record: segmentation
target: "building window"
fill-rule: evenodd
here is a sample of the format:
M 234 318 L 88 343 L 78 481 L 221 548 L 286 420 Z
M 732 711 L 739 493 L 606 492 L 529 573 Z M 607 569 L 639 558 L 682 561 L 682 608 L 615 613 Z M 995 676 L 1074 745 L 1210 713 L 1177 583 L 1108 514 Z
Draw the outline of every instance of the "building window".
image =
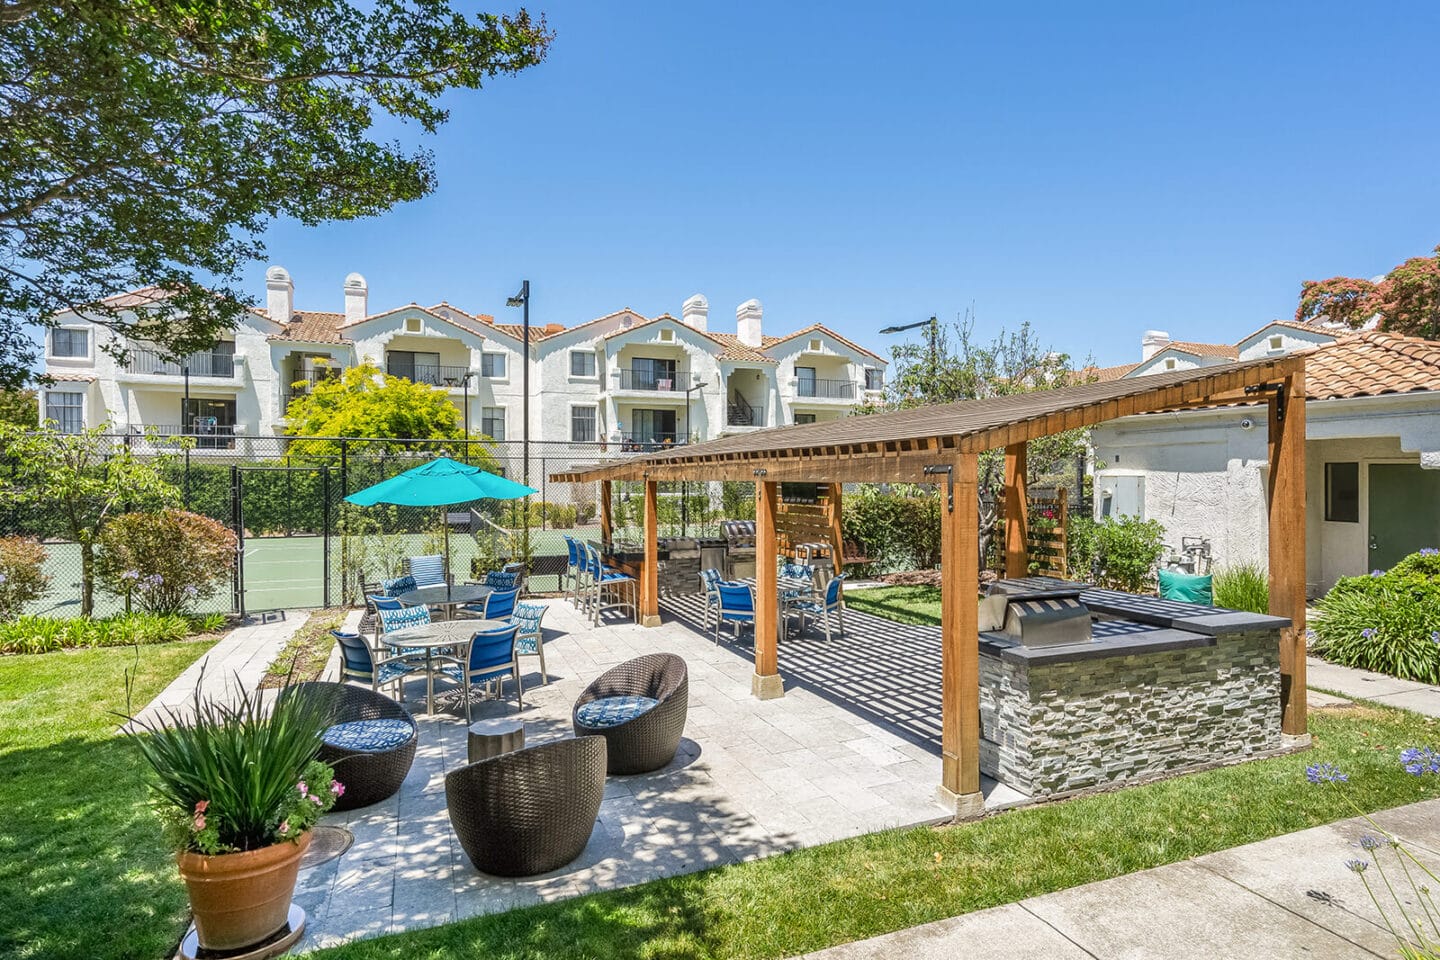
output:
M 593 352 L 580 350 L 570 351 L 570 375 L 574 377 L 596 377 L 596 358 Z
M 795 425 L 808 424 L 812 424 L 818 421 L 815 413 L 796 413 L 794 419 Z
M 1165 369 L 1170 370 L 1174 370 L 1176 367 L 1176 360 L 1172 358 L 1165 360 Z
M 505 409 L 498 407 L 482 407 L 481 432 L 497 441 L 502 441 L 506 439 L 505 430 Z
M 661 330 L 659 336 L 660 341 L 669 342 L 674 341 L 674 331 L 667 328 Z
M 88 345 L 88 331 L 81 329 L 70 329 L 61 328 L 51 331 L 51 356 L 55 357 L 76 358 L 87 358 L 89 354 Z
M 597 412 L 594 406 L 578 406 L 571 409 L 571 442 L 595 442 L 597 438 Z
M 405 331 L 411 333 L 420 333 L 422 328 L 421 323 L 421 319 L 417 317 L 410 317 L 405 320 Z
M 1269 349 L 1273 351 L 1280 351 L 1283 347 L 1283 340 L 1281 335 L 1274 335 L 1269 338 Z
M 809 352 L 820 352 L 822 348 L 822 341 L 818 338 L 809 340 Z
M 1359 523 L 1359 462 L 1334 462 L 1325 464 L 1325 521 Z
M 481 359 L 481 376 L 490 379 L 502 379 L 506 377 L 506 355 L 498 353 L 483 353 Z
M 45 398 L 45 419 L 53 422 L 59 431 L 65 433 L 80 433 L 84 428 L 84 399 L 82 393 L 65 391 L 47 391 Z
M 866 367 L 864 372 L 865 374 L 865 389 L 869 391 L 878 391 L 883 390 L 883 371 L 877 368 L 870 368 Z

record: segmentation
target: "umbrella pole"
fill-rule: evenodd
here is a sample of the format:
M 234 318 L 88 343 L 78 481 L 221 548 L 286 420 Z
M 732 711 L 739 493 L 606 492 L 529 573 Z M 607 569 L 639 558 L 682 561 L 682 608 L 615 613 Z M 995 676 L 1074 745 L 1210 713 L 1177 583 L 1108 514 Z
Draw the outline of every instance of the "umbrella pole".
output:
M 444 531 L 444 544 L 445 556 L 444 567 L 447 589 L 447 601 L 450 597 L 450 586 L 452 579 L 450 565 L 450 537 L 447 510 L 445 506 L 440 507 L 441 513 L 442 524 Z

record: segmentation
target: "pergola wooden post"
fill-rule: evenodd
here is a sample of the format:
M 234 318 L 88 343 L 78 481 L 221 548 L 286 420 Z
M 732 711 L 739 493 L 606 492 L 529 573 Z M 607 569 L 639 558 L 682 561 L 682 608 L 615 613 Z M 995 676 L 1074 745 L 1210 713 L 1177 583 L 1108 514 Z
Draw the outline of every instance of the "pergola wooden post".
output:
M 1269 613 L 1289 618 L 1293 625 L 1281 631 L 1280 653 L 1282 733 L 1298 737 L 1307 734 L 1305 622 L 1306 612 L 1306 500 L 1305 459 L 1306 413 L 1305 376 L 1303 368 L 1288 375 L 1269 400 L 1269 485 L 1268 516 L 1269 550 Z
M 832 564 L 834 574 L 838 575 L 843 572 L 844 562 L 844 547 L 842 521 L 842 483 L 829 483 L 827 493 L 827 500 L 829 504 L 830 516 L 832 548 Z
M 658 627 L 660 623 L 658 596 L 658 482 L 646 478 L 644 486 L 644 556 L 639 587 L 639 605 L 638 618 L 641 626 Z
M 612 481 L 603 478 L 599 483 L 599 519 L 600 535 L 602 543 L 609 544 L 612 538 L 613 519 L 612 514 Z
M 941 513 L 942 533 L 942 782 L 938 792 L 941 802 L 960 817 L 983 813 L 984 801 L 980 790 L 978 613 L 979 571 L 978 546 L 978 457 L 974 454 L 960 454 L 950 466 L 950 474 L 941 492 L 946 504 Z
M 1004 454 L 1005 520 L 1005 576 L 1011 578 L 1026 577 L 1029 573 L 1028 535 L 1027 444 L 1020 442 L 1005 446 Z
M 776 525 L 780 484 L 757 479 L 755 483 L 756 496 L 755 599 L 756 610 L 754 624 L 755 673 L 752 678 L 752 694 L 761 700 L 784 696 L 783 682 L 778 671 L 778 639 L 779 623 L 777 569 Z

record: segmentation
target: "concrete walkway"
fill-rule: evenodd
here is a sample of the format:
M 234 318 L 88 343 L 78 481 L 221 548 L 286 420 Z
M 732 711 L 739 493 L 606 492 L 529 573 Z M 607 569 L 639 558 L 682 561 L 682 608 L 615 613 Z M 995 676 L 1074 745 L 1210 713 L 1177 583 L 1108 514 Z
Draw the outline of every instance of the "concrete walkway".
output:
M 136 715 L 137 720 L 158 724 L 169 710 L 184 716 L 203 675 L 204 692 L 228 699 L 236 693 L 236 681 L 245 690 L 255 691 L 275 658 L 292 636 L 308 619 L 309 611 L 287 611 L 265 615 L 264 619 L 249 622 L 232 630 L 207 653 L 178 676 L 149 704 Z
M 1066 890 L 805 955 L 808 960 L 874 960 L 1002 956 L 1010 960 L 1103 960 L 1150 957 L 1209 957 L 1245 960 L 1268 958 L 1391 958 L 1398 955 L 1395 943 L 1358 877 L 1344 866 L 1346 859 L 1372 859 L 1354 844 L 1373 827 L 1358 818 L 1295 833 L 1174 864 Z M 1440 799 L 1392 809 L 1375 816 L 1382 828 L 1398 836 L 1432 871 L 1440 866 Z M 1378 850 L 1385 866 L 1393 866 L 1393 853 Z M 1372 884 L 1381 882 L 1371 867 Z M 1391 920 L 1404 923 L 1393 910 Z
M 1310 656 L 1307 660 L 1307 685 L 1337 692 L 1348 697 L 1373 701 L 1383 705 L 1406 709 L 1432 717 L 1440 717 L 1440 688 L 1413 681 L 1399 679 L 1381 674 L 1335 665 Z

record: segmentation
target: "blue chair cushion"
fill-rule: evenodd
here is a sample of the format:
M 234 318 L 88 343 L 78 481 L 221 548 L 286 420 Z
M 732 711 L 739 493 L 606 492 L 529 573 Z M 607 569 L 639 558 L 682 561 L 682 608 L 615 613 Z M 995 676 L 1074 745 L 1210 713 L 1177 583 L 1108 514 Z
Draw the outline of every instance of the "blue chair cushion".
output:
M 377 681 L 382 684 L 387 684 L 399 678 L 421 669 L 421 665 L 399 662 L 391 662 L 380 665 Z M 423 650 L 414 651 L 423 654 Z
M 637 718 L 657 706 L 658 701 L 652 698 L 636 695 L 603 697 L 586 703 L 578 708 L 575 715 L 577 720 L 585 726 L 594 729 L 610 728 Z
M 329 727 L 321 737 L 326 745 L 340 749 L 362 752 L 385 752 L 402 746 L 415 736 L 411 722 L 396 718 L 386 718 L 343 722 Z
M 428 608 L 420 606 L 391 611 L 387 610 L 380 611 L 381 622 L 386 633 L 413 627 L 428 625 L 433 621 Z
M 421 585 L 443 585 L 445 581 L 443 558 L 438 554 L 409 558 L 409 573 L 414 582 Z
M 382 581 L 381 588 L 385 595 L 392 597 L 408 592 L 417 588 L 417 583 L 414 577 L 408 575 L 400 577 Z

